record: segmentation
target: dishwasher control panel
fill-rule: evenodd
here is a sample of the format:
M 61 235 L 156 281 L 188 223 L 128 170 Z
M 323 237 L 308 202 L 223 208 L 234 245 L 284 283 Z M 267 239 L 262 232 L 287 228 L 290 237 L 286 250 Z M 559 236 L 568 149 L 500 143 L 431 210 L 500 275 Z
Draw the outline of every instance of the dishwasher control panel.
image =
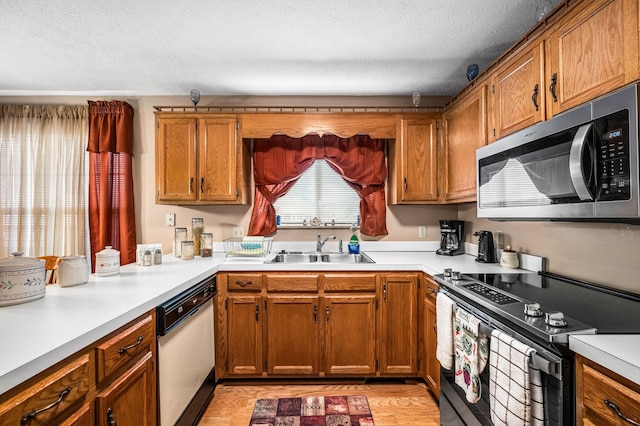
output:
M 217 289 L 216 276 L 214 275 L 190 288 L 164 303 L 156 308 L 157 318 L 157 335 L 162 336 L 178 325 L 185 319 L 194 314 L 203 305 L 217 294 Z

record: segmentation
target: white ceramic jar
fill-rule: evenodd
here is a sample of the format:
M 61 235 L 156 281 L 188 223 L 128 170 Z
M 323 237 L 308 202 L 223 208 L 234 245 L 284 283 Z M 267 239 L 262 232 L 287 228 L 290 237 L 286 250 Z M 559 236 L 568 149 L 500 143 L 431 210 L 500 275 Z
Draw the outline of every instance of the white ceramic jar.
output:
M 23 257 L 21 252 L 14 252 L 11 257 L 0 259 L 0 306 L 4 306 L 30 302 L 44 297 L 46 293 L 45 270 L 45 262 L 36 258 L 28 257 Z
M 109 276 L 119 274 L 120 270 L 120 252 L 116 250 L 112 249 L 112 246 L 106 246 L 105 249 L 95 254 L 96 260 L 95 274 L 98 276 Z
M 67 256 L 61 258 L 61 262 L 57 271 L 57 282 L 59 286 L 66 287 L 84 284 L 88 281 L 89 275 L 89 269 L 85 256 Z
M 514 269 L 519 267 L 519 260 L 518 253 L 510 248 L 512 246 L 506 246 L 505 250 L 503 250 L 500 260 L 500 264 L 501 266 Z

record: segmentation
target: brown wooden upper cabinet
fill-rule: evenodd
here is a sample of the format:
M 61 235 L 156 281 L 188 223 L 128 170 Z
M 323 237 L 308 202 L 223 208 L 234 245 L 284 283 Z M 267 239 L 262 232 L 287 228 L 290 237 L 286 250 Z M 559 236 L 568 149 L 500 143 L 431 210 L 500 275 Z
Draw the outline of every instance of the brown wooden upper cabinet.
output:
M 427 116 L 423 115 L 398 115 L 397 120 L 396 138 L 389 141 L 389 204 L 423 204 L 438 201 L 438 175 L 436 117 Z
M 445 156 L 445 185 L 444 201 L 457 202 L 476 201 L 476 171 L 475 150 L 487 144 L 487 116 L 486 112 L 487 94 L 487 84 L 481 83 L 455 102 L 443 115 L 446 129 Z
M 543 60 L 544 56 L 544 44 L 539 41 L 529 46 L 523 51 L 500 67 L 492 74 L 490 95 L 492 130 L 489 134 L 489 140 L 493 141 L 514 132 L 544 120 L 546 107 L 545 101 L 546 95 Z
M 638 0 L 598 0 L 596 1 L 584 1 L 560 20 L 550 33 L 548 51 L 550 56 L 546 62 L 545 71 L 548 87 L 547 104 L 551 116 L 607 93 L 639 78 L 638 9 Z
M 249 186 L 250 178 L 250 154 L 248 146 L 239 135 L 240 122 L 236 114 L 227 114 L 160 113 L 156 113 L 156 204 L 249 204 L 251 199 Z

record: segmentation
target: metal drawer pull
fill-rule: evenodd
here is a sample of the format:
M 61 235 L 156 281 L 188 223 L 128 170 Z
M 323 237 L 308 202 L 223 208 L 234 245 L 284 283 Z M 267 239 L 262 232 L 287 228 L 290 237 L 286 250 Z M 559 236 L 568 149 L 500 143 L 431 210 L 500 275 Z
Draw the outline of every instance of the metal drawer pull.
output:
M 252 284 L 252 282 L 251 280 L 247 281 L 244 281 L 236 280 L 235 283 L 237 285 L 244 287 L 248 286 Z
M 620 418 L 629 423 L 636 426 L 640 426 L 640 423 L 637 422 L 624 415 L 620 410 L 617 404 L 608 399 L 605 399 L 604 402 L 607 406 L 614 410 L 615 412 Z
M 107 422 L 108 426 L 117 426 L 117 423 L 114 417 L 115 417 L 113 411 L 111 407 L 110 406 L 107 410 Z
M 67 395 L 71 392 L 72 388 L 67 386 L 64 390 L 59 393 L 57 400 L 50 404 L 42 408 L 37 410 L 33 410 L 26 414 L 21 418 L 21 424 L 23 425 L 28 423 L 32 420 L 39 414 L 52 408 L 60 404 Z
M 121 354 L 121 355 L 127 351 L 128 350 L 134 348 L 138 346 L 142 343 L 144 336 L 145 335 L 140 335 L 142 336 L 139 336 L 136 342 L 136 343 L 124 347 L 119 350 L 119 354 Z

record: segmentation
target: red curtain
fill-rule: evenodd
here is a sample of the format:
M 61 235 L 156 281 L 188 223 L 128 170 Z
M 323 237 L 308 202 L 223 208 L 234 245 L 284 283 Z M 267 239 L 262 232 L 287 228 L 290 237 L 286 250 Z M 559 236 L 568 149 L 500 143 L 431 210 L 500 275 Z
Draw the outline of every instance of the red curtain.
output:
M 360 195 L 361 234 L 373 236 L 386 235 L 386 206 L 384 184 L 386 177 L 386 169 L 384 151 L 384 141 L 371 139 L 368 135 L 359 135 L 349 138 L 340 138 L 334 135 L 308 135 L 302 138 L 292 138 L 282 135 L 278 135 L 271 138 L 254 140 L 254 177 L 256 186 L 254 207 L 249 228 L 249 235 L 272 235 L 276 230 L 276 215 L 273 203 L 280 197 L 287 193 L 304 171 L 306 171 L 316 159 L 326 159 L 329 164 Z
M 87 149 L 90 153 L 89 198 L 89 221 L 92 258 L 92 271 L 95 271 L 95 254 L 108 246 L 120 251 L 120 261 L 123 265 L 136 261 L 136 240 L 132 169 L 133 121 L 134 110 L 130 104 L 120 101 L 89 101 L 89 137 Z
M 267 139 L 255 139 L 253 152 L 255 191 L 254 206 L 248 231 L 248 235 L 272 235 L 276 230 L 276 213 L 273 204 L 278 198 L 286 194 L 299 178 L 313 163 L 317 157 L 322 158 L 322 141 L 318 135 L 308 135 L 302 138 L 293 138 L 283 135 L 277 135 Z

